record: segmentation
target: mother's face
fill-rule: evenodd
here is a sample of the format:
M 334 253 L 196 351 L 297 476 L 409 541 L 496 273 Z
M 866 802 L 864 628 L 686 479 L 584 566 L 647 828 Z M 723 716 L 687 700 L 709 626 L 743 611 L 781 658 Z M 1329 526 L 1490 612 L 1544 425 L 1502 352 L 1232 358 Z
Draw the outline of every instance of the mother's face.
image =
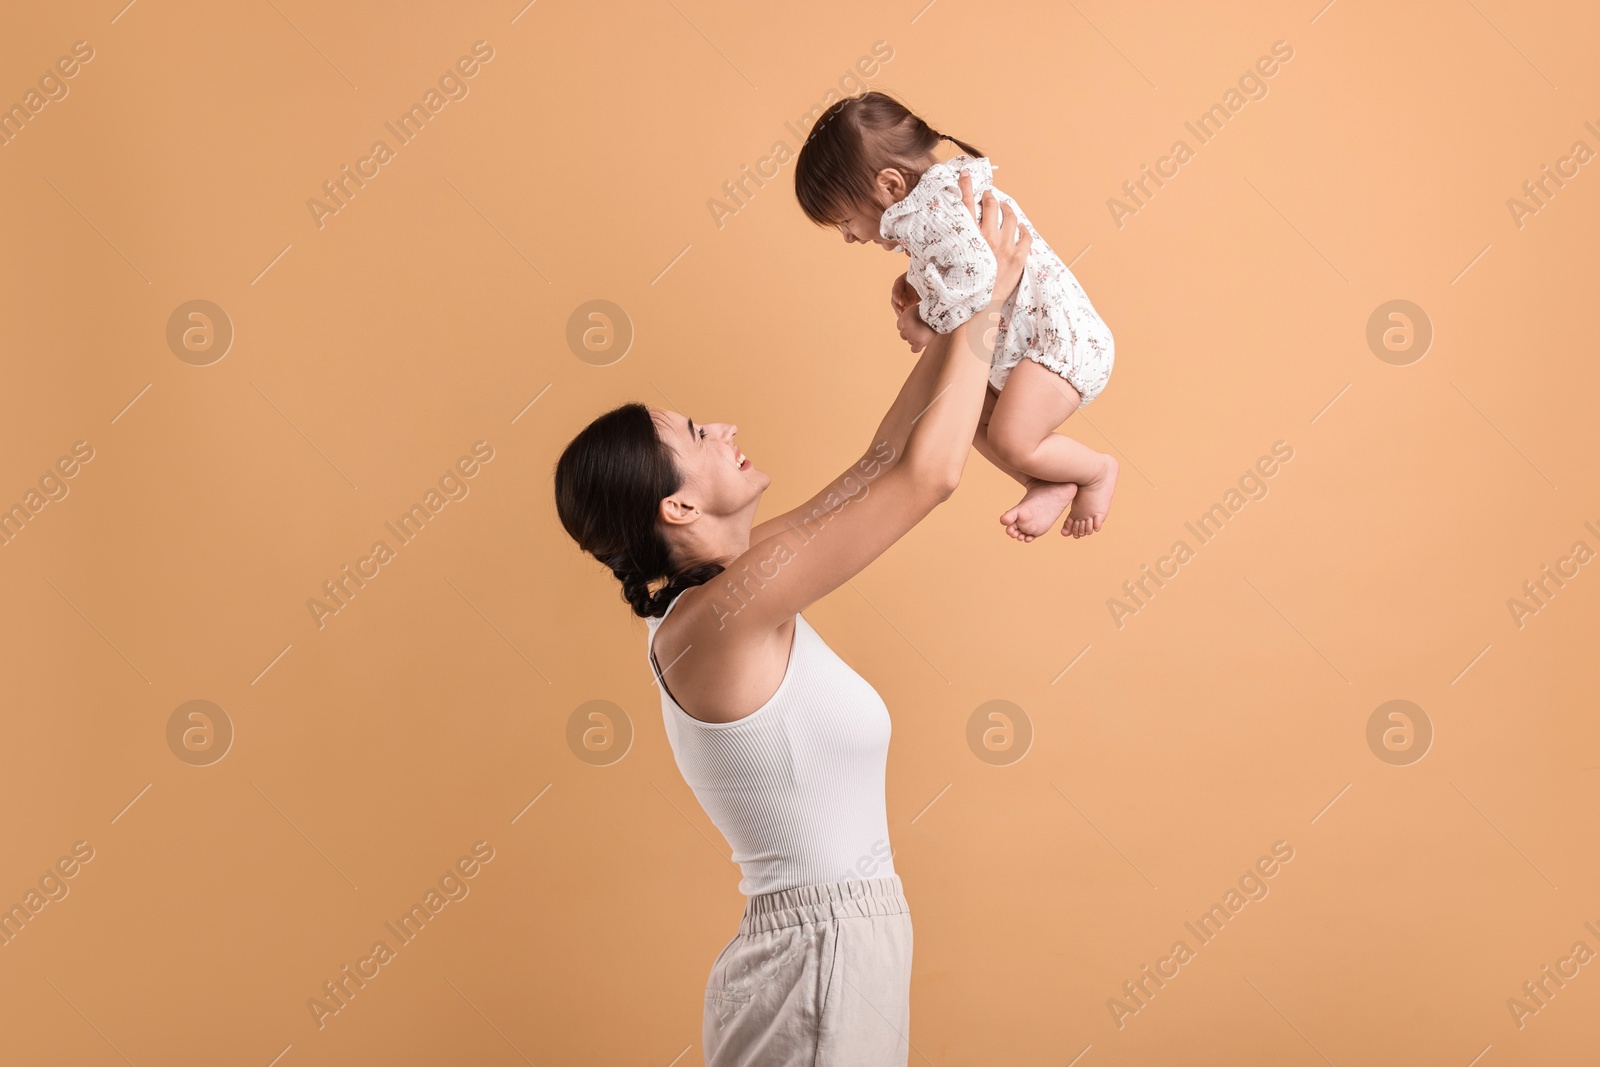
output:
M 652 409 L 659 436 L 673 452 L 677 467 L 684 477 L 684 485 L 678 494 L 707 515 L 732 515 L 748 508 L 771 483 L 770 477 L 742 454 L 735 441 L 737 425 L 724 423 L 699 423 L 680 413 L 662 409 Z

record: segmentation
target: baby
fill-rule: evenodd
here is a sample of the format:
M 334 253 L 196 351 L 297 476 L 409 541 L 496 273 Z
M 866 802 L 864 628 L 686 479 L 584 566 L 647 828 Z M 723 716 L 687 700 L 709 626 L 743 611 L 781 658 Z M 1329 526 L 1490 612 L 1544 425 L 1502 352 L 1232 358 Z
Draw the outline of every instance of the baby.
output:
M 895 282 L 891 297 L 902 335 L 917 352 L 937 333 L 947 333 L 989 305 L 996 274 L 995 258 L 963 204 L 959 180 L 963 172 L 970 177 L 975 208 L 986 190 L 1031 233 L 1032 245 L 1021 283 L 1004 305 L 994 337 L 988 395 L 974 444 L 995 466 L 1028 487 L 1023 499 L 999 518 L 1009 535 L 1025 542 L 1045 532 L 1067 511 L 1060 532 L 1079 538 L 1098 531 L 1106 518 L 1119 470 L 1116 460 L 1054 430 L 1074 412 L 1095 399 L 1105 386 L 1113 365 L 1113 338 L 1080 285 L 1012 199 L 992 185 L 991 165 L 975 147 L 937 132 L 892 97 L 874 90 L 836 104 L 819 118 L 796 160 L 796 193 L 804 213 L 816 224 L 837 226 L 847 243 L 871 243 L 910 255 L 910 269 Z M 933 150 L 946 139 L 966 153 L 940 163 Z

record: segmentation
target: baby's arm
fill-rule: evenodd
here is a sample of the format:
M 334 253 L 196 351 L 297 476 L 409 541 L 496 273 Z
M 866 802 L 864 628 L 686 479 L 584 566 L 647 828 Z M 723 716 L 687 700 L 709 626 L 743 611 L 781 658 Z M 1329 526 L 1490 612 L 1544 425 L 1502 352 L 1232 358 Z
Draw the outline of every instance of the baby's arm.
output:
M 911 258 L 907 278 L 919 297 L 921 319 L 940 334 L 950 332 L 989 304 L 996 274 L 995 256 L 978 231 L 977 224 L 960 203 L 958 188 L 954 186 L 939 188 L 928 202 L 892 220 L 888 236 L 904 245 Z

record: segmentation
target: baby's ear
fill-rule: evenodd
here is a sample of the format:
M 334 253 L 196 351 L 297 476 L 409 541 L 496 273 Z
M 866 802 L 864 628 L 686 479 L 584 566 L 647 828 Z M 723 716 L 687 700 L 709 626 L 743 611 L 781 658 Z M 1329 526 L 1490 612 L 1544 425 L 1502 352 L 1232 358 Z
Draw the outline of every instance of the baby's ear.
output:
M 896 203 L 905 197 L 909 191 L 908 185 L 902 172 L 898 168 L 888 167 L 879 171 L 877 177 L 877 185 Z

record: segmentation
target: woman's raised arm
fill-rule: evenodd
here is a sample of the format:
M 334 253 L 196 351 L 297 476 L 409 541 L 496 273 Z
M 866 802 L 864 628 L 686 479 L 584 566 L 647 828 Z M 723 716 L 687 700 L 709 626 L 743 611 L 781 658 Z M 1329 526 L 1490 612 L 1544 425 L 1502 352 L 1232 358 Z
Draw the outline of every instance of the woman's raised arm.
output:
M 753 530 L 752 545 L 791 527 L 823 509 L 830 495 L 854 495 L 845 483 L 858 471 L 857 478 L 903 456 L 913 427 L 941 390 L 940 375 L 946 354 L 946 349 L 930 344 L 923 351 L 857 463 L 802 505 L 757 525 Z M 997 256 L 998 274 L 988 307 L 971 317 L 959 339 L 980 360 L 993 357 L 986 347 L 991 327 L 998 324 L 1001 309 L 1020 279 L 1031 242 L 1031 233 L 1008 231 L 1010 245 L 1002 245 L 1002 208 L 987 191 L 984 200 L 986 222 L 977 227 Z M 963 173 L 958 180 L 966 209 L 976 218 L 970 175 Z M 900 314 L 917 316 L 914 304 Z
M 956 329 L 932 339 L 883 420 L 867 453 L 806 504 L 759 528 L 762 535 L 721 574 L 704 584 L 715 630 L 732 627 L 753 639 L 764 639 L 772 630 L 862 570 L 952 493 L 961 476 L 981 411 L 990 367 L 982 339 L 991 321 L 1020 279 L 1031 240 L 1027 230 L 986 195 L 981 229 L 997 255 L 998 277 L 990 307 Z M 970 209 L 970 182 L 962 187 Z

